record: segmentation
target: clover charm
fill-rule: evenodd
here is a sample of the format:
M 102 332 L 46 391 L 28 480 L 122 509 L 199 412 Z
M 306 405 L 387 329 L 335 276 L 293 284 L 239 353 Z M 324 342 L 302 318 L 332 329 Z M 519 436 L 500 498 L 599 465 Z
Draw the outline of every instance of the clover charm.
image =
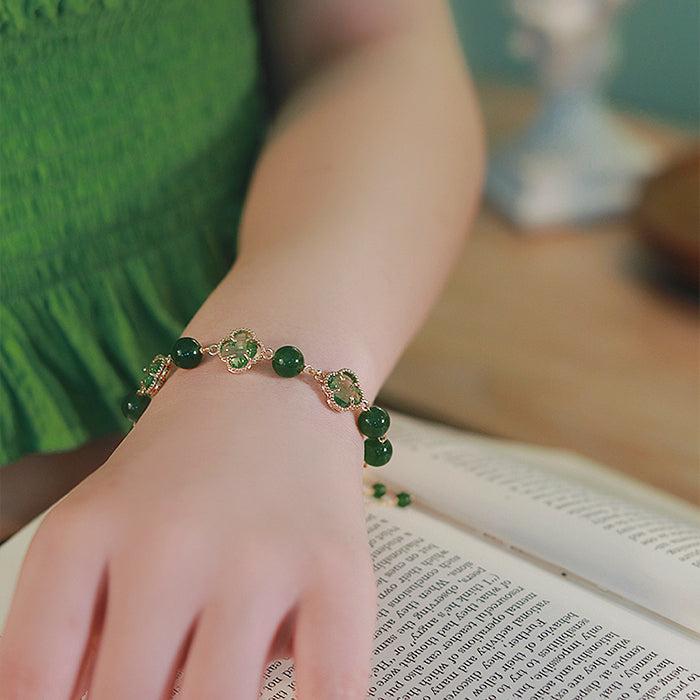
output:
M 263 358 L 263 347 L 253 331 L 246 329 L 236 329 L 225 338 L 220 341 L 217 353 L 225 363 L 229 371 L 233 373 L 241 373 L 248 370 L 251 366 Z
M 327 397 L 327 403 L 334 410 L 339 412 L 356 409 L 361 405 L 364 399 L 363 392 L 360 386 L 358 378 L 350 369 L 346 368 L 339 370 L 327 373 L 323 381 L 322 386 L 323 390 Z
M 152 397 L 156 395 L 165 382 L 172 368 L 172 361 L 170 357 L 159 354 L 155 356 L 149 366 L 143 368 L 144 376 L 137 391 L 140 394 Z

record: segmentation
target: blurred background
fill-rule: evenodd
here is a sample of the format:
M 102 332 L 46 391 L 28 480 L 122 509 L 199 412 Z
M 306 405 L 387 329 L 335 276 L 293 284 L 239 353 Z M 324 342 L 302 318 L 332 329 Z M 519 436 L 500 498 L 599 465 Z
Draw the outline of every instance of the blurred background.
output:
M 698 317 L 700 206 L 698 123 L 700 116 L 700 4 L 695 0 L 452 0 L 453 11 L 480 98 L 488 140 L 489 163 L 485 197 L 463 255 L 437 307 L 386 384 L 380 398 L 391 407 L 492 436 L 573 451 L 690 503 L 700 504 L 700 339 Z
M 618 62 L 607 93 L 614 105 L 626 110 L 641 112 L 696 130 L 700 112 L 700 4 L 695 0 L 638 0 L 624 5 L 614 22 L 614 35 L 619 47 Z M 452 0 L 452 6 L 463 47 L 473 73 L 478 80 L 489 80 L 524 85 L 533 85 L 535 81 L 534 66 L 517 58 L 509 48 L 509 37 L 518 26 L 511 3 L 506 0 Z

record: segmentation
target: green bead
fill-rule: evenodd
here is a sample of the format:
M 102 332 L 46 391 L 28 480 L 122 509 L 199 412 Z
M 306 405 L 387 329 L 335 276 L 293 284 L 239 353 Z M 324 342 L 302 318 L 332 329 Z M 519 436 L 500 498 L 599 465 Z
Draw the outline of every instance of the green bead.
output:
M 293 346 L 289 345 L 278 348 L 274 354 L 272 361 L 272 366 L 275 372 L 281 377 L 290 378 L 296 376 L 302 372 L 305 364 L 303 355 L 299 349 Z
M 385 465 L 391 458 L 393 452 L 391 443 L 387 440 L 381 441 L 375 438 L 367 438 L 364 444 L 364 460 L 368 465 L 377 467 Z
M 178 367 L 185 369 L 190 369 L 199 365 L 202 359 L 202 349 L 200 344 L 196 339 L 188 337 L 180 337 L 174 344 L 170 353 L 174 364 Z
M 369 409 L 359 414 L 357 422 L 358 427 L 361 433 L 368 437 L 375 438 L 381 437 L 388 431 L 390 424 L 390 418 L 388 413 L 380 407 L 373 406 Z
M 387 490 L 385 485 L 381 483 L 374 483 L 372 489 L 373 487 L 373 498 L 380 499 L 386 494 Z
M 139 419 L 146 409 L 151 401 L 151 397 L 145 394 L 141 394 L 134 392 L 126 397 L 122 403 L 122 412 L 126 418 L 135 423 Z
M 411 497 L 409 493 L 405 492 L 401 492 L 397 494 L 397 507 L 405 507 L 411 504 Z

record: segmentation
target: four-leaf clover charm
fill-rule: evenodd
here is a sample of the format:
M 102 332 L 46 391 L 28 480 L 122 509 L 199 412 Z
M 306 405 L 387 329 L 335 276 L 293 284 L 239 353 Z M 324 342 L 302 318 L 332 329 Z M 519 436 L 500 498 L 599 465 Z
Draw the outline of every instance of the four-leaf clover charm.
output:
M 322 384 L 323 391 L 328 398 L 327 403 L 333 410 L 340 411 L 344 411 L 356 409 L 362 404 L 364 397 L 357 376 L 348 368 L 327 373 Z
M 171 358 L 160 354 L 155 356 L 149 366 L 143 368 L 144 376 L 140 384 L 138 393 L 143 394 L 153 397 L 163 385 L 169 374 L 172 367 L 172 363 Z
M 219 345 L 218 354 L 227 365 L 227 369 L 233 373 L 240 373 L 246 371 L 254 364 L 262 358 L 262 346 L 254 332 L 248 329 L 238 329 L 231 332 L 227 337 L 220 341 Z
M 290 377 L 305 373 L 321 385 L 329 408 L 338 412 L 358 410 L 357 427 L 365 438 L 365 465 L 381 466 L 387 463 L 392 455 L 392 445 L 386 438 L 386 432 L 389 426 L 389 417 L 385 410 L 368 405 L 356 374 L 348 368 L 325 372 L 305 363 L 301 350 L 293 346 L 284 346 L 275 351 L 261 342 L 251 329 L 239 328 L 232 331 L 218 343 L 203 347 L 195 338 L 181 337 L 173 346 L 171 356 L 156 355 L 148 367 L 144 368 L 144 376 L 137 390 L 126 397 L 122 404 L 122 411 L 125 417 L 135 424 L 149 405 L 152 398 L 162 386 L 175 366 L 190 369 L 198 365 L 204 352 L 212 356 L 219 356 L 231 373 L 243 373 L 262 360 L 271 360 L 273 369 L 279 376 Z M 410 500 L 399 499 L 398 506 L 407 505 Z

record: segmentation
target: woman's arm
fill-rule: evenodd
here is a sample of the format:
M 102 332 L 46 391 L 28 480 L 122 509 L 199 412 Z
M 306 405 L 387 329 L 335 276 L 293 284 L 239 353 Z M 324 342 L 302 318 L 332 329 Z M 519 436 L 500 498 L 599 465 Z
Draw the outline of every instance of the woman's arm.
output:
M 349 414 L 335 415 L 304 380 L 282 380 L 261 366 L 234 378 L 214 358 L 208 358 L 196 370 L 177 370 L 110 458 L 49 513 L 29 547 L 0 645 L 0 680 L 4 699 L 66 700 L 89 686 L 90 700 L 163 700 L 179 669 L 185 667 L 180 700 L 256 699 L 266 659 L 293 652 L 299 700 L 345 700 L 365 697 L 376 608 L 376 590 L 367 542 L 361 488 L 362 442 Z M 311 364 L 325 370 L 349 366 L 358 372 L 370 400 L 432 304 L 461 245 L 474 210 L 482 172 L 482 143 L 474 102 L 445 3 L 401 0 L 301 0 L 266 4 L 275 79 L 281 94 L 289 92 L 255 171 L 240 230 L 240 254 L 235 265 L 182 333 L 213 344 L 234 327 L 252 326 L 267 345 L 297 344 Z M 93 668 L 90 641 L 97 650 Z
M 260 331 L 262 338 L 291 339 L 324 367 L 352 366 L 373 396 L 431 307 L 467 234 L 479 194 L 483 165 L 482 133 L 476 106 L 447 3 L 386 0 L 303 0 L 294 3 L 279 1 L 264 4 L 271 78 L 278 95 L 286 96 L 252 180 L 240 232 L 240 254 L 235 266 L 190 324 L 185 333 L 213 341 L 233 324 L 248 323 Z

